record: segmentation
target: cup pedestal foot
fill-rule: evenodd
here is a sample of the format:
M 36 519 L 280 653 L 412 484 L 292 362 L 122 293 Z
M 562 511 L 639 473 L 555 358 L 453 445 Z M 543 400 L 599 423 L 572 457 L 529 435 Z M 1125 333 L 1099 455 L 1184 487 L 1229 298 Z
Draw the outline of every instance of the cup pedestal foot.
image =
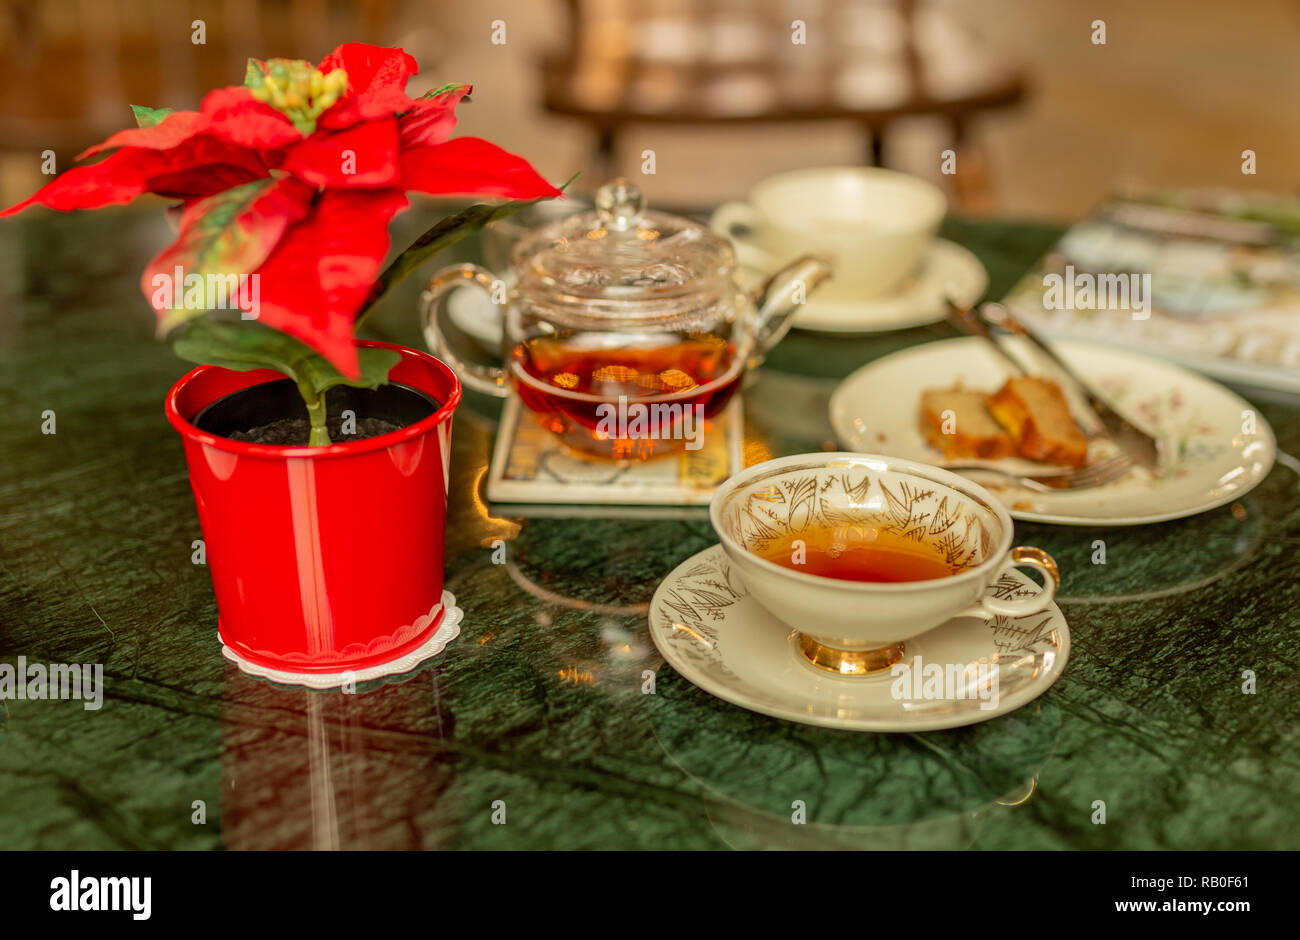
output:
M 828 646 L 805 634 L 799 633 L 796 639 L 796 647 L 800 655 L 815 668 L 840 676 L 855 677 L 876 675 L 885 671 L 905 658 L 905 643 L 899 642 L 878 649 L 862 650 L 847 650 Z

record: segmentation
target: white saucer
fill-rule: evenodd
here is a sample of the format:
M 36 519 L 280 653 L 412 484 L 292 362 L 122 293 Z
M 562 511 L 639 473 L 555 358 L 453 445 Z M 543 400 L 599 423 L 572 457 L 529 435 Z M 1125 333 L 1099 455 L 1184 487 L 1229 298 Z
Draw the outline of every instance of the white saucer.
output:
M 1254 406 L 1221 385 L 1164 360 L 1100 344 L 1065 339 L 1051 344 L 1120 413 L 1159 439 L 1164 464 L 1155 474 L 1136 468 L 1118 481 L 1096 488 L 1040 494 L 1025 489 L 996 476 L 971 471 L 968 475 L 993 493 L 1016 519 L 1070 525 L 1133 525 L 1160 522 L 1201 513 L 1238 499 L 1264 479 L 1274 463 L 1277 448 L 1271 427 Z M 1011 373 L 1008 366 L 979 338 L 966 337 L 923 344 L 877 359 L 848 376 L 830 397 L 830 420 L 837 436 L 847 449 L 901 457 L 943 467 L 944 457 L 926 441 L 920 427 L 919 402 L 925 388 L 948 388 L 959 382 L 966 388 L 996 391 Z M 996 462 L 1016 473 L 1042 466 L 1017 458 Z M 1013 341 L 1021 361 L 1034 362 L 1032 354 Z M 1253 434 L 1245 431 L 1248 412 L 1254 423 Z
M 649 623 L 652 640 L 669 665 L 702 690 L 747 709 L 796 722 L 846 730 L 908 732 L 953 728 L 989 720 L 1015 710 L 1041 695 L 1058 678 L 1068 658 L 1071 637 L 1063 614 L 1055 604 L 1039 613 L 1018 618 L 999 617 L 988 623 L 976 618 L 958 618 L 906 643 L 909 662 L 924 666 L 954 664 L 967 667 L 955 688 L 959 695 L 946 698 L 895 698 L 900 679 L 886 672 L 878 677 L 848 678 L 819 671 L 804 661 L 793 647 L 792 631 L 752 599 L 718 544 L 681 563 L 659 586 L 650 604 Z M 1037 593 L 1038 586 L 1017 571 L 1010 571 L 988 589 L 995 594 Z M 997 671 L 997 695 L 982 701 L 974 687 L 978 666 Z
M 858 333 L 881 332 L 925 325 L 943 320 L 946 310 L 944 299 L 950 297 L 961 306 L 971 306 L 981 298 L 988 285 L 987 273 L 978 258 L 964 247 L 943 239 L 936 239 L 930 245 L 920 267 L 892 295 L 859 301 L 830 300 L 814 291 L 795 313 L 793 323 L 795 328 L 813 331 L 839 333 Z M 747 290 L 757 285 L 769 273 L 745 269 L 742 279 Z

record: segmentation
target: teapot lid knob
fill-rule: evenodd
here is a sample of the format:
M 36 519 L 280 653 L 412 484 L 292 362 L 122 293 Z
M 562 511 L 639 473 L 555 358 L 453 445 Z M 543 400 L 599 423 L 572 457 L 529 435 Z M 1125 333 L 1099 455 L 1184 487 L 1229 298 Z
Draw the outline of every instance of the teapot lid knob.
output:
M 624 232 L 635 225 L 645 206 L 645 199 L 637 187 L 622 177 L 600 186 L 596 194 L 595 204 L 602 223 L 605 227 Z

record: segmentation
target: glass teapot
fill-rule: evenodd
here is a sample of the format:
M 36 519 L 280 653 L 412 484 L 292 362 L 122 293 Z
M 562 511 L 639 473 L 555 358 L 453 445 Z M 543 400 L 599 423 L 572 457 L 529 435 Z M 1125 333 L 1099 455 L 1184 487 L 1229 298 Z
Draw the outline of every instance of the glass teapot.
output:
M 691 219 L 646 209 L 640 191 L 625 180 L 614 180 L 597 191 L 595 212 L 578 213 L 530 232 L 513 247 L 507 279 L 471 263 L 445 268 L 434 275 L 422 297 L 421 311 L 427 344 L 472 388 L 505 398 L 513 388 L 544 425 L 583 455 L 617 459 L 643 459 L 699 448 L 706 423 L 725 407 L 744 376 L 787 333 L 795 307 L 831 273 L 826 262 L 807 256 L 782 269 L 754 292 L 743 291 L 735 281 L 737 267 L 731 243 Z M 449 292 L 471 286 L 486 292 L 492 301 L 476 311 L 481 319 L 502 321 L 501 365 L 483 365 L 468 360 L 458 349 L 466 336 L 443 311 Z

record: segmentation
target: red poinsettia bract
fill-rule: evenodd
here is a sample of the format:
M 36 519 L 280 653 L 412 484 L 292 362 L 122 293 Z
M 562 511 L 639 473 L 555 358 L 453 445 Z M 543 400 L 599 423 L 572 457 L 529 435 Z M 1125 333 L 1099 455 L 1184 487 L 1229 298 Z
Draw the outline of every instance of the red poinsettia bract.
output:
M 158 275 L 170 276 L 178 268 L 188 274 L 257 274 L 260 281 L 259 321 L 311 345 L 349 377 L 358 375 L 353 319 L 367 299 L 389 247 L 388 223 L 408 205 L 407 191 L 444 195 L 489 195 L 532 200 L 561 194 L 523 159 L 479 138 L 451 138 L 457 104 L 471 89 L 451 85 L 430 96 L 412 99 L 403 90 L 418 66 L 403 50 L 350 42 L 337 48 L 314 70 L 305 62 L 286 92 L 266 78 L 271 97 L 257 85 L 266 63 L 250 63 L 249 83 L 212 90 L 197 111 L 142 111 L 141 126 L 119 132 L 79 156 L 80 160 L 112 149 L 103 160 L 71 169 L 1 216 L 38 204 L 64 211 L 126 203 L 146 192 L 183 201 L 178 240 L 152 261 L 141 280 L 145 295 L 155 298 Z M 312 90 L 341 88 L 318 115 L 304 110 Z M 161 320 L 171 311 L 156 309 Z

